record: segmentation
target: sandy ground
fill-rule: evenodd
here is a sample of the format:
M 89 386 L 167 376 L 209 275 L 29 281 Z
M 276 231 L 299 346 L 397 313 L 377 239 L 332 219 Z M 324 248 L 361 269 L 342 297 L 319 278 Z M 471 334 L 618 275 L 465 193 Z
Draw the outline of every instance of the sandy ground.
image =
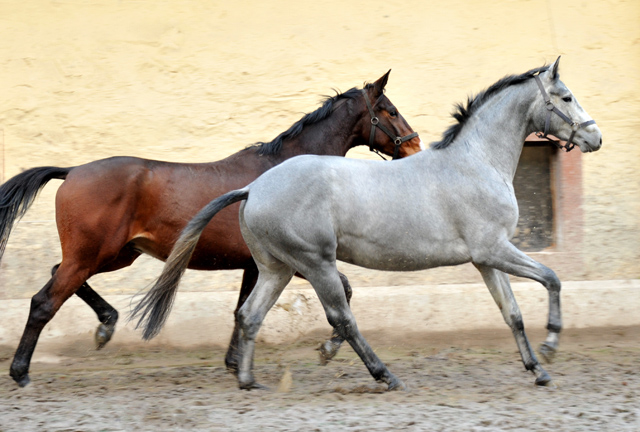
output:
M 0 413 L 0 431 L 243 430 L 334 431 L 405 430 L 457 430 L 480 431 L 509 430 L 545 431 L 640 430 L 640 375 L 637 368 L 640 351 L 640 328 L 620 327 L 605 329 L 567 330 L 563 335 L 561 352 L 555 362 L 546 367 L 555 379 L 556 388 L 539 388 L 533 385 L 533 376 L 523 370 L 515 346 L 508 332 L 485 332 L 400 335 L 374 334 L 367 335 L 378 354 L 411 389 L 406 392 L 384 392 L 384 387 L 373 382 L 363 365 L 350 348 L 344 348 L 335 361 L 324 367 L 318 364 L 315 348 L 322 335 L 315 335 L 288 346 L 257 346 L 256 377 L 262 383 L 271 387 L 271 391 L 239 391 L 235 379 L 222 367 L 224 350 L 217 346 L 183 352 L 170 348 L 162 349 L 112 345 L 97 353 L 75 346 L 60 346 L 47 361 L 32 365 L 32 385 L 20 390 L 6 374 L 14 349 L 0 346 Z M 530 332 L 531 339 L 538 342 L 544 335 L 540 332 Z

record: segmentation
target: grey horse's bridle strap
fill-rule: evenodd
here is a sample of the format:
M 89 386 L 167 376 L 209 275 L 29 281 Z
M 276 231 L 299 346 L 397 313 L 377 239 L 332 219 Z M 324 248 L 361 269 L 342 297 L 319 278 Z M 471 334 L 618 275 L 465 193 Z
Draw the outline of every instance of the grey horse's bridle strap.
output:
M 567 152 L 571 151 L 576 146 L 573 142 L 576 133 L 579 129 L 595 123 L 595 120 L 590 120 L 580 123 L 574 121 L 554 105 L 546 91 L 538 75 L 535 75 L 535 79 L 538 86 L 545 101 L 547 112 L 545 122 L 544 133 L 541 135 L 539 131 L 536 135 L 540 138 L 545 138 L 555 144 L 558 148 L 563 149 Z M 547 137 L 549 129 L 551 116 L 552 112 L 556 114 L 567 123 L 571 125 L 572 132 L 568 140 L 564 146 L 553 140 Z
M 362 89 L 363 96 L 371 117 L 371 127 L 369 143 L 369 147 L 370 151 L 374 152 L 384 159 L 387 160 L 378 150 L 373 148 L 373 144 L 375 139 L 375 129 L 376 127 L 382 130 L 385 134 L 391 138 L 395 145 L 393 159 L 397 159 L 400 146 L 405 142 L 418 136 L 417 131 L 403 137 L 398 136 L 394 134 L 381 124 L 378 117 L 376 116 L 367 94 L 366 90 Z

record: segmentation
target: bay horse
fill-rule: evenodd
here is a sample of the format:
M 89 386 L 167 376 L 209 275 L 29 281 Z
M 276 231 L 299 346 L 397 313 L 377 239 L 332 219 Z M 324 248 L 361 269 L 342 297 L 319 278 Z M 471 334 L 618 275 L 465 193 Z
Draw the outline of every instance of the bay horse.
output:
M 386 163 L 305 156 L 288 161 L 269 171 L 244 188 L 230 192 L 212 201 L 189 222 L 174 247 L 157 282 L 133 311 L 144 329 L 143 338 L 149 339 L 158 333 L 166 318 L 181 275 L 205 226 L 224 207 L 242 200 L 239 215 L 242 234 L 257 264 L 259 275 L 256 287 L 238 313 L 241 330 L 238 381 L 241 389 L 259 388 L 252 373 L 256 335 L 267 313 L 296 272 L 302 274 L 313 286 L 324 308 L 328 321 L 361 358 L 374 378 L 388 385 L 388 390 L 406 388 L 379 359 L 360 333 L 344 293 L 336 265 L 337 260 L 372 269 L 391 271 L 412 271 L 471 262 L 478 269 L 514 336 L 525 368 L 534 373 L 536 385 L 549 385 L 553 380 L 541 366 L 527 339 L 521 314 L 509 283 L 508 274 L 532 279 L 544 285 L 549 295 L 548 335 L 543 345 L 544 354 L 551 356 L 557 348 L 562 326 L 560 304 L 560 281 L 552 270 L 530 258 L 510 243 L 518 220 L 518 207 L 512 183 L 526 135 L 541 130 L 567 141 L 567 150 L 576 144 L 583 153 L 598 150 L 602 144 L 602 134 L 558 76 L 559 58 L 553 64 L 501 79 L 457 109 L 453 116 L 458 121 L 446 130 L 441 141 L 432 144 L 429 149 L 409 158 Z
M 29 365 L 40 333 L 66 300 L 75 293 L 95 311 L 100 322 L 96 335 L 98 349 L 111 339 L 118 316 L 118 312 L 88 285 L 87 280 L 94 274 L 113 271 L 129 266 L 143 253 L 164 261 L 187 221 L 210 200 L 224 193 L 246 185 L 267 170 L 292 157 L 304 154 L 344 156 L 352 147 L 363 145 L 395 157 L 403 157 L 420 151 L 423 143 L 384 93 L 390 70 L 379 79 L 361 89 L 354 88 L 325 100 L 320 108 L 306 115 L 271 142 L 252 145 L 220 161 L 209 163 L 174 163 L 128 157 L 109 158 L 70 168 L 44 167 L 30 169 L 8 180 L 0 189 L 0 256 L 6 244 L 13 223 L 22 216 L 33 202 L 38 191 L 51 179 L 65 180 L 56 194 L 56 221 L 62 248 L 62 262 L 53 269 L 51 279 L 32 299 L 28 320 L 10 369 L 10 374 L 21 387 L 29 383 Z M 237 309 L 242 305 L 256 283 L 258 271 L 240 232 L 237 206 L 224 211 L 213 225 L 206 230 L 188 267 L 200 270 L 244 269 Z M 240 331 L 237 322 L 225 360 L 230 370 L 237 366 L 237 339 Z M 337 351 L 341 341 L 340 336 L 335 335 L 326 345 Z M 348 296 L 351 291 L 347 279 L 343 277 Z

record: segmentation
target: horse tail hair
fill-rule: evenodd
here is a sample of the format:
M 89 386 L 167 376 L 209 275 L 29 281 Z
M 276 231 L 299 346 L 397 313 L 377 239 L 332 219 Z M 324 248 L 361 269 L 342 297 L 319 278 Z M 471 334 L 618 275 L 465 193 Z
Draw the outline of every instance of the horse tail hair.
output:
M 65 179 L 72 168 L 46 167 L 35 167 L 27 170 L 13 177 L 0 186 L 0 259 L 2 258 L 9 236 L 15 222 L 23 217 L 35 200 L 41 189 L 52 179 Z
M 203 230 L 215 215 L 224 208 L 236 202 L 247 199 L 249 195 L 249 186 L 242 189 L 231 191 L 215 199 L 205 206 L 185 227 L 166 261 L 162 272 L 155 284 L 135 307 L 130 316 L 130 320 L 138 316 L 140 317 L 136 327 L 143 327 L 143 339 L 150 340 L 158 334 L 165 323 L 174 302 L 180 279 L 186 270 Z

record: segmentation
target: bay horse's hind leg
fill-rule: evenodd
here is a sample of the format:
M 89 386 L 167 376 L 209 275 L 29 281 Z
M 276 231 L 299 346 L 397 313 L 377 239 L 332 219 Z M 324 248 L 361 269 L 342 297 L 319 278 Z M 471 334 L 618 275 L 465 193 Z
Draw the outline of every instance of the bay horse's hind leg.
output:
M 96 330 L 94 337 L 97 351 L 102 348 L 111 340 L 114 333 L 116 324 L 119 316 L 117 310 L 114 308 L 96 292 L 91 288 L 87 282 L 84 282 L 76 292 L 75 294 L 94 310 L 100 322 Z M 52 268 L 52 277 L 55 273 L 59 266 L 59 264 Z
M 475 264 L 476 267 L 480 272 L 489 290 L 500 310 L 506 323 L 510 328 L 514 336 L 524 365 L 526 369 L 534 373 L 537 385 L 551 385 L 551 379 L 547 372 L 543 369 L 538 361 L 525 333 L 524 326 L 521 313 L 509 283 L 508 275 L 495 269 L 481 265 Z
M 250 266 L 245 267 L 238 302 L 234 314 L 235 324 L 230 343 L 225 358 L 225 363 L 226 367 L 230 372 L 237 373 L 239 357 L 238 351 L 239 339 L 241 331 L 238 316 L 238 312 L 243 305 L 255 286 L 259 275 L 258 269 L 253 259 Z
M 338 333 L 336 329 L 334 328 L 331 338 L 320 345 L 318 349 L 320 361 L 321 365 L 325 365 L 336 356 L 344 340 Z M 352 295 L 352 289 L 347 277 L 343 274 L 339 273 L 340 280 L 343 286 L 347 302 L 350 306 L 350 302 Z
M 363 361 L 373 378 L 388 385 L 388 390 L 406 389 L 404 383 L 390 372 L 386 366 L 377 356 L 359 331 L 354 317 L 347 301 L 339 274 L 334 263 L 323 262 L 320 266 L 314 266 L 301 271 L 314 288 L 324 308 L 328 321 L 334 328 L 339 336 L 346 340 Z
M 62 305 L 78 288 L 84 281 L 85 276 L 79 274 L 75 269 L 71 270 L 67 267 L 60 266 L 53 276 L 41 290 L 32 298 L 28 320 L 17 350 L 10 368 L 10 376 L 22 387 L 26 386 L 30 381 L 28 373 L 31 359 L 39 337 L 44 327 L 53 317 Z

